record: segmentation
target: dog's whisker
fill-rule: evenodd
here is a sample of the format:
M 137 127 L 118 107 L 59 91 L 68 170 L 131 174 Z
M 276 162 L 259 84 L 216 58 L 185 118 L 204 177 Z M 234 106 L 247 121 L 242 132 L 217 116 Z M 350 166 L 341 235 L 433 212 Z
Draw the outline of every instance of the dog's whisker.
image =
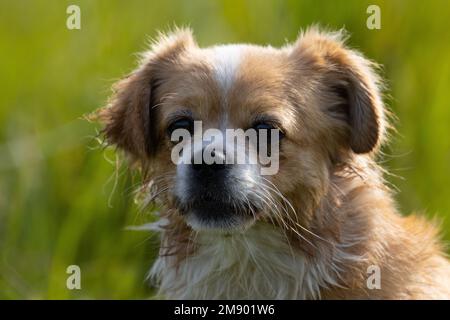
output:
M 256 189 L 261 193 L 262 192 L 265 197 L 269 200 L 272 205 L 268 204 L 266 199 L 262 198 L 260 194 L 256 193 L 257 194 L 253 194 L 258 197 L 260 201 L 262 201 L 266 206 L 270 212 L 274 213 L 275 217 L 279 223 L 281 223 L 282 227 L 281 229 L 288 245 L 292 259 L 293 258 L 294 260 L 295 256 L 294 251 L 290 242 L 289 237 L 286 232 L 286 230 L 290 230 L 290 228 L 286 223 L 280 211 L 279 211 L 277 202 L 273 198 L 270 193 L 271 192 L 264 192 L 264 189 L 260 190 Z M 267 215 L 268 216 L 272 224 L 274 224 L 273 218 L 271 214 Z M 273 210 L 276 209 L 275 211 Z
M 270 200 L 274 205 L 273 207 L 269 205 L 268 204 L 268 208 L 275 208 L 278 210 L 272 211 L 275 215 L 275 219 L 276 217 L 282 224 L 286 230 L 292 231 L 303 240 L 313 247 L 313 248 L 317 249 L 317 248 L 312 242 L 307 239 L 294 228 L 293 227 L 288 225 L 284 219 L 284 215 L 282 215 L 272 197 L 269 196 Z M 291 250 L 291 254 L 294 255 L 290 242 L 289 242 L 287 234 L 285 232 L 286 239 L 288 240 L 288 244 Z M 265 194 L 264 192 L 263 196 L 267 196 L 266 192 Z
M 263 177 L 262 177 L 264 180 L 271 184 L 274 188 L 270 188 L 270 187 L 266 185 L 264 186 L 268 187 L 278 195 L 289 207 L 292 211 L 294 216 L 296 217 L 297 215 L 296 211 L 292 204 L 291 203 L 279 190 L 271 181 Z M 290 215 L 286 211 L 287 216 L 295 225 L 299 227 L 303 230 L 314 236 L 319 239 L 328 243 L 332 244 L 332 242 L 328 240 L 323 238 L 306 228 L 296 221 L 293 220 Z

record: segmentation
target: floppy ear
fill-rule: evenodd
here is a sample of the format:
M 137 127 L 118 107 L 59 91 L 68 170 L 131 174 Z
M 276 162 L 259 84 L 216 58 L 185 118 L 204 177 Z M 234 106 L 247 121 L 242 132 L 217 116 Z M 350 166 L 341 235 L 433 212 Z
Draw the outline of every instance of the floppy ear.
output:
M 131 155 L 140 158 L 153 155 L 158 146 L 157 113 L 155 106 L 158 102 L 155 96 L 155 91 L 164 79 L 164 75 L 170 67 L 189 46 L 194 44 L 191 32 L 187 30 L 178 30 L 168 35 L 160 35 L 159 39 L 152 45 L 150 50 L 144 53 L 138 68 L 129 75 L 113 85 L 113 93 L 106 107 L 98 111 L 97 116 L 104 125 L 103 132 L 108 143 L 116 146 Z
M 376 65 L 365 58 L 357 52 L 345 47 L 342 32 L 334 33 L 327 33 L 321 32 L 316 28 L 312 28 L 299 37 L 295 50 L 304 57 L 313 57 L 314 62 L 319 68 L 323 76 L 321 82 L 325 84 L 325 89 L 334 95 L 327 107 L 340 119 L 344 118 L 349 131 L 348 142 L 349 147 L 356 153 L 361 154 L 376 150 L 383 140 L 385 133 L 385 112 L 380 91 L 380 80 L 375 71 Z

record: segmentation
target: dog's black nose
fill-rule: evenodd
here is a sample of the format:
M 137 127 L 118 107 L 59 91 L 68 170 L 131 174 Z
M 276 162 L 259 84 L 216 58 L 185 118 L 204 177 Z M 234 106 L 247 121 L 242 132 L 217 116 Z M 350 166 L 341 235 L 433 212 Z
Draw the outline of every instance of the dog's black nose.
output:
M 216 163 L 208 164 L 203 162 L 200 164 L 193 164 L 192 166 L 195 171 L 218 171 L 222 170 L 226 168 L 226 164 Z
M 211 158 L 214 158 L 209 160 L 216 160 L 213 162 L 204 160 L 203 157 L 198 157 L 196 158 L 201 159 L 201 163 L 197 163 L 195 156 L 192 160 L 192 167 L 195 171 L 203 173 L 204 172 L 215 172 L 223 170 L 227 168 L 228 166 L 226 163 L 225 155 L 222 152 L 214 150 L 212 151 L 211 152 Z M 203 156 L 203 151 L 202 154 Z

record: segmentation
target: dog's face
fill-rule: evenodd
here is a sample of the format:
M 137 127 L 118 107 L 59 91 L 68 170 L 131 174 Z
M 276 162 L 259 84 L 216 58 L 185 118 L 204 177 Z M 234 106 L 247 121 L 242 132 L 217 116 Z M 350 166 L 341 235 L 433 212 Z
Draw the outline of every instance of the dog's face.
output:
M 378 147 L 384 131 L 383 108 L 375 74 L 370 63 L 357 53 L 346 48 L 336 35 L 310 30 L 299 37 L 296 44 L 279 49 L 247 45 L 226 45 L 202 49 L 198 47 L 189 31 L 179 31 L 167 37 L 162 37 L 143 58 L 139 68 L 118 83 L 109 106 L 101 111 L 100 115 L 106 123 L 105 132 L 108 141 L 124 150 L 144 168 L 148 169 L 163 202 L 194 229 L 213 229 L 230 230 L 248 227 L 261 218 L 278 224 L 294 221 L 306 224 L 314 218 L 314 210 L 329 187 L 331 173 L 341 164 L 357 154 L 372 154 Z M 265 175 L 261 169 L 267 166 L 259 161 L 255 163 L 173 163 L 173 148 L 188 143 L 172 141 L 174 132 L 179 129 L 186 130 L 192 137 L 209 129 L 224 133 L 223 147 L 214 149 L 215 158 L 226 158 L 231 151 L 245 154 L 245 159 L 265 144 L 270 150 L 276 138 L 277 148 L 269 155 L 277 164 L 277 171 Z M 249 143 L 247 148 L 237 150 L 225 135 L 226 129 L 254 129 L 256 133 L 275 129 L 275 135 L 259 135 L 255 144 Z M 204 139 L 187 153 L 184 148 L 180 153 L 181 159 L 192 158 L 207 147 Z M 193 128 L 196 121 L 202 122 L 202 129 Z

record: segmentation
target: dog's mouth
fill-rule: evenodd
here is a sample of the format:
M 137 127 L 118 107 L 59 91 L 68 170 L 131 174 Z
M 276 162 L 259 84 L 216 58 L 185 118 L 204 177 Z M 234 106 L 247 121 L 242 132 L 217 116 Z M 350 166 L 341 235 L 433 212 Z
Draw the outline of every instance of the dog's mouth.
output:
M 219 199 L 204 196 L 199 199 L 194 199 L 188 203 L 183 203 L 177 202 L 177 206 L 181 215 L 185 217 L 187 224 L 196 230 L 218 230 L 229 231 L 246 229 L 250 226 L 258 219 L 260 210 L 257 205 L 250 201 L 238 201 L 231 199 L 227 200 Z

